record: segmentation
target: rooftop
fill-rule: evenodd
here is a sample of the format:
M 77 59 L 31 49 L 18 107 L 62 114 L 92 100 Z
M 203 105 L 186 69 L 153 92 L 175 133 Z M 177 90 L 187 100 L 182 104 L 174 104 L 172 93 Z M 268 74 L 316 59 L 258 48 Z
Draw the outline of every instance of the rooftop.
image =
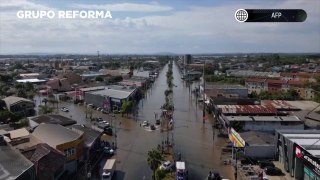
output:
M 75 132 L 60 125 L 54 124 L 41 124 L 36 128 L 35 129 L 33 133 L 32 133 L 35 137 L 51 146 L 52 147 L 56 148 L 56 146 L 62 144 L 73 141 L 79 138 L 82 135 Z
M 19 129 L 13 130 L 8 133 L 10 133 L 10 137 L 11 139 L 15 139 L 17 138 L 29 136 L 29 131 L 28 131 L 24 128 Z
M 103 96 L 108 96 L 113 98 L 122 99 L 128 98 L 136 89 L 135 88 L 131 88 L 122 86 L 109 86 L 105 88 L 107 89 L 101 90 L 90 92 L 86 93 L 89 94 L 91 94 Z
M 227 114 L 267 114 L 276 115 L 277 113 L 277 109 L 272 106 L 260 105 L 217 105 L 217 106 L 221 111 L 222 113 Z
M 246 87 L 239 85 L 229 84 L 225 84 L 221 85 L 213 84 L 206 83 L 205 88 L 206 89 L 247 89 Z
M 257 121 L 264 122 L 262 121 L 277 122 L 301 122 L 301 120 L 296 116 L 224 116 L 226 117 L 228 121 Z
M 33 125 L 35 126 L 42 123 L 51 124 L 59 124 L 63 126 L 65 126 L 72 125 L 77 123 L 78 122 L 74 120 L 61 115 L 38 115 L 40 116 L 31 117 L 28 119 L 35 122 L 37 124 Z M 32 124 L 31 122 L 30 124 Z
M 28 83 L 26 82 L 35 83 L 46 82 L 46 80 L 34 79 L 20 79 L 15 81 L 18 81 L 16 82 L 23 83 Z
M 3 99 L 6 103 L 7 105 L 8 106 L 13 105 L 22 101 L 27 102 L 34 103 L 34 102 L 28 99 L 14 96 L 10 96 Z
M 19 152 L 18 151 L 11 148 L 11 146 L 3 145 L 5 146 L 0 146 L 0 164 L 1 174 L 0 178 L 3 179 L 15 179 L 24 172 L 33 167 L 33 163 L 31 162 L 26 158 Z
M 267 133 L 260 132 L 254 131 L 250 131 L 246 132 L 240 133 L 240 135 L 245 141 L 245 142 L 249 144 L 249 146 L 252 145 L 270 145 L 274 144 L 274 135 Z
M 84 126 L 85 125 L 74 125 L 70 127 L 72 128 L 71 129 L 77 132 L 79 132 L 79 131 L 84 133 L 84 142 L 87 147 L 91 147 L 94 142 L 100 137 L 101 133 L 92 129 L 92 128 Z

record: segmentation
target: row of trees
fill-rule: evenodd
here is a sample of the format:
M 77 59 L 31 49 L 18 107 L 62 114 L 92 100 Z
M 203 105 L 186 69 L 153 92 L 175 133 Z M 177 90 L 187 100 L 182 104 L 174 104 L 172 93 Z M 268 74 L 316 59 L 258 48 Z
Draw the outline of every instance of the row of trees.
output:
M 170 97 L 173 91 L 172 89 L 173 87 L 173 73 L 172 68 L 173 64 L 171 60 L 168 65 L 168 70 L 166 75 L 167 79 L 167 81 L 168 89 L 164 91 L 165 97 L 165 104 L 163 106 L 164 109 L 172 111 L 174 108 L 172 101 Z
M 297 91 L 293 89 L 289 89 L 289 90 L 282 93 L 273 93 L 265 91 L 264 91 L 259 94 L 258 94 L 254 92 L 249 95 L 250 98 L 253 98 L 259 100 L 269 100 L 267 99 L 276 100 L 299 100 L 301 99 Z
M 214 82 L 220 84 L 238 84 L 245 85 L 245 79 L 241 78 L 231 77 L 222 76 L 212 75 L 206 75 L 205 78 L 206 82 Z

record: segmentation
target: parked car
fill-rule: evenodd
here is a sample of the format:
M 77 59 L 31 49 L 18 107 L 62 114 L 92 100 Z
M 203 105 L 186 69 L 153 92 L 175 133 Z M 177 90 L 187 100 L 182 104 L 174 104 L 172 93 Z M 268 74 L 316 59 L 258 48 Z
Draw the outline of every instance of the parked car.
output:
M 142 124 L 143 127 L 145 127 L 149 125 L 148 121 L 144 121 Z
M 62 107 L 60 110 L 64 112 L 69 112 L 69 109 L 65 107 Z
M 167 161 L 165 162 L 160 166 L 160 170 L 163 170 L 168 171 L 172 169 L 173 163 L 169 162 L 171 161 Z
M 155 124 L 158 125 L 160 125 L 160 121 L 161 120 L 157 119 Z
M 265 172 L 267 175 L 271 175 L 278 176 L 283 174 L 281 170 L 282 169 L 280 169 L 276 167 L 268 166 L 265 168 Z
M 150 128 L 152 130 L 156 130 L 156 129 L 154 125 L 151 125 Z
M 114 150 L 111 148 L 107 146 L 105 147 L 104 148 L 104 152 L 108 154 L 109 155 L 113 155 L 114 154 Z
M 100 107 L 99 107 L 95 110 L 100 111 L 103 109 Z
M 262 169 L 264 169 L 269 166 L 270 167 L 275 167 L 275 165 L 270 161 L 265 161 L 267 160 L 263 161 L 258 161 L 259 167 Z
M 112 136 L 113 135 L 113 131 L 111 127 L 109 126 L 110 127 L 105 127 L 104 130 L 104 132 L 108 135 Z

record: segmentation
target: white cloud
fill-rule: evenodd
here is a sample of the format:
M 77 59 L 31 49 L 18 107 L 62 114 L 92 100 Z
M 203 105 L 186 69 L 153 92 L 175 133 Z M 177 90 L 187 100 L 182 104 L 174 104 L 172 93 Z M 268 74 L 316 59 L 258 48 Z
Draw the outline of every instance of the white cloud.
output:
M 74 8 L 87 9 L 96 9 L 113 11 L 130 12 L 154 12 L 169 11 L 173 10 L 173 8 L 169 6 L 160 5 L 156 3 L 147 4 L 127 3 L 120 3 L 118 4 L 77 4 L 73 6 Z

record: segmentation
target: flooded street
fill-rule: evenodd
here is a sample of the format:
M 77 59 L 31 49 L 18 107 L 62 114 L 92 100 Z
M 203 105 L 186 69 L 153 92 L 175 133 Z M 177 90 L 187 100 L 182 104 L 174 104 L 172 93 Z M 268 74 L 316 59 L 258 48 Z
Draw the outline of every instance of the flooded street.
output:
M 207 120 L 203 124 L 202 113 L 202 103 L 197 103 L 195 97 L 192 93 L 192 89 L 200 82 L 195 82 L 191 87 L 187 86 L 183 80 L 176 64 L 174 62 L 173 67 L 173 81 L 174 85 L 173 90 L 173 100 L 175 108 L 173 116 L 174 125 L 174 129 L 169 135 L 170 143 L 174 139 L 174 149 L 175 153 L 180 152 L 189 172 L 189 179 L 205 179 L 210 170 L 219 171 L 222 176 L 233 180 L 230 166 L 223 166 L 220 159 L 220 150 L 226 140 L 217 137 L 217 132 L 213 138 L 212 120 Z M 161 112 L 160 108 L 165 102 L 165 97 L 164 92 L 167 88 L 166 75 L 168 64 L 159 72 L 159 76 L 151 87 L 146 93 L 144 99 L 140 101 L 138 107 L 139 109 L 137 119 L 132 118 L 123 118 L 118 114 L 116 118 L 117 130 L 117 146 L 118 148 L 114 157 L 118 160 L 116 165 L 117 171 L 116 179 L 144 179 L 148 180 L 152 179 L 152 172 L 147 162 L 147 152 L 159 144 L 167 139 L 167 132 L 162 132 L 158 129 L 153 131 L 147 130 L 140 125 L 146 120 L 151 124 L 155 124 L 155 112 L 159 118 Z M 75 105 L 69 102 L 60 102 L 59 107 L 63 106 L 69 108 L 69 113 L 59 111 L 60 114 L 75 120 L 80 124 L 87 124 L 85 106 Z M 92 117 L 101 117 L 111 123 L 112 117 L 97 111 L 93 111 Z M 115 141 L 114 137 L 110 137 L 110 141 Z M 37 102 L 41 102 L 38 97 Z

